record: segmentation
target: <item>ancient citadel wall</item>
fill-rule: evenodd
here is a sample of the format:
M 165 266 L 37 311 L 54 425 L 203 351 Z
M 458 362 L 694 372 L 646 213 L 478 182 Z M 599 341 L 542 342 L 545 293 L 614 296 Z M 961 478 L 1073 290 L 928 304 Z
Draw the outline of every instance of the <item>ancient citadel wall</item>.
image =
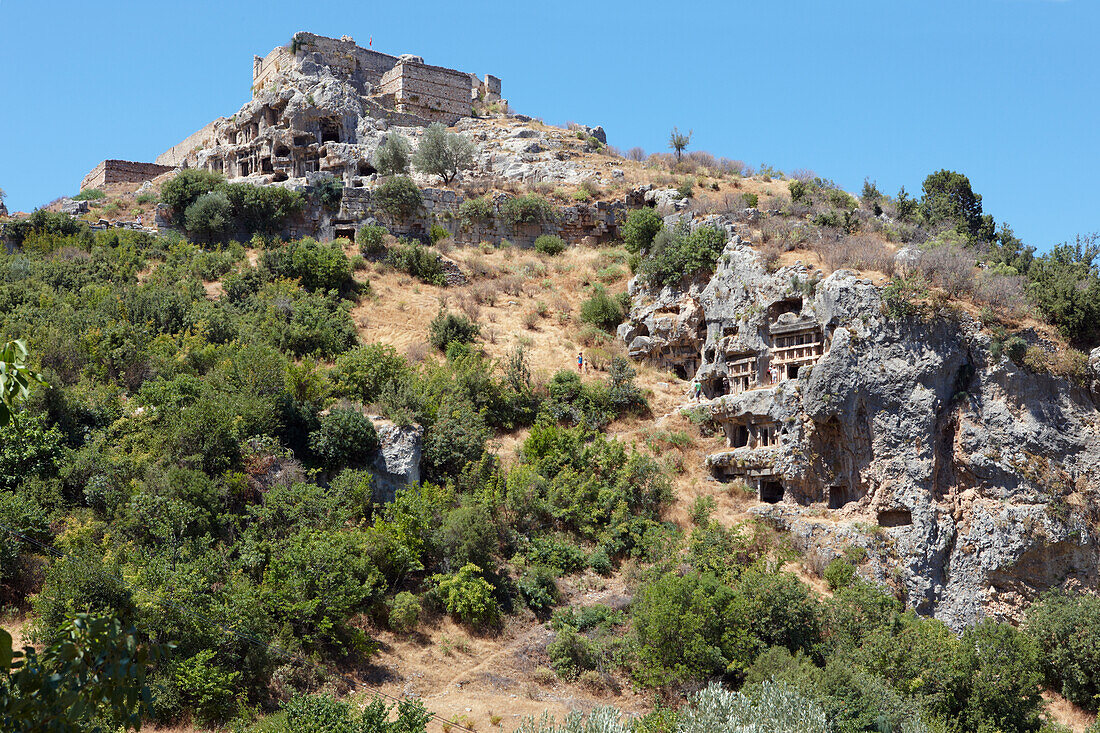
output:
M 203 127 L 163 153 L 157 156 L 156 163 L 161 165 L 176 166 L 182 165 L 189 154 L 199 148 L 211 147 L 214 142 L 215 127 L 221 119 L 210 122 Z
M 372 188 L 344 187 L 340 211 L 331 216 L 319 209 L 310 212 L 290 234 L 294 236 L 318 236 L 325 240 L 340 236 L 354 237 L 354 232 L 372 218 L 385 226 L 392 234 L 426 240 L 433 224 L 444 227 L 458 244 L 497 243 L 505 239 L 519 246 L 530 247 L 540 234 L 556 234 L 568 242 L 602 243 L 613 239 L 629 208 L 641 205 L 638 201 L 599 202 L 557 208 L 553 220 L 543 224 L 513 226 L 500 215 L 500 207 L 509 197 L 503 193 L 493 196 L 493 215 L 483 222 L 464 222 L 457 212 L 466 197 L 452 190 L 430 188 L 421 190 L 423 203 L 421 212 L 408 220 L 394 220 L 374 205 Z
M 83 178 L 80 186 L 81 190 L 118 182 L 141 182 L 150 180 L 164 173 L 174 170 L 174 166 L 119 160 L 103 160 Z
M 393 96 L 397 111 L 451 124 L 460 117 L 469 115 L 471 99 L 474 88 L 469 74 L 441 67 L 405 61 L 398 64 L 382 76 L 381 93 Z

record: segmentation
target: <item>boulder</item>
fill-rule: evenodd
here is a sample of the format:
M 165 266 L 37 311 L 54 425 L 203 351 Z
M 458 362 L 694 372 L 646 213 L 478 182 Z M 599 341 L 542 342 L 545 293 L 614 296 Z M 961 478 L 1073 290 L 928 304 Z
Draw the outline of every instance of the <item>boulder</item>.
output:
M 374 465 L 375 487 L 376 498 L 383 502 L 393 501 L 397 490 L 420 481 L 419 471 L 422 447 L 423 428 L 416 424 L 401 426 L 373 415 L 371 419 L 375 427 L 381 446 Z

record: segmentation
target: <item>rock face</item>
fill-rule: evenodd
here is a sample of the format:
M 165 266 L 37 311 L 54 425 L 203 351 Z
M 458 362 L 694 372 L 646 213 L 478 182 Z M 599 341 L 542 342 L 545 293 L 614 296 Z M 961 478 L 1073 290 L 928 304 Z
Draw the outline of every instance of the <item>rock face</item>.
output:
M 823 276 L 799 264 L 767 273 L 754 250 L 735 237 L 727 245 L 710 282 L 654 292 L 632 282 L 633 309 L 619 331 L 632 355 L 702 382 L 707 400 L 698 408 L 727 439 L 727 450 L 706 457 L 716 481 L 744 481 L 761 500 L 751 511 L 792 534 L 805 552 L 816 552 L 827 561 L 851 544 L 868 548 L 863 574 L 897 586 L 918 612 L 934 615 L 957 629 L 985 615 L 1013 618 L 1024 602 L 1046 588 L 1076 584 L 1097 588 L 1097 523 L 1100 518 L 1100 390 L 1049 375 L 1029 372 L 1006 358 L 993 359 L 982 325 L 965 314 L 944 312 L 889 318 L 879 288 L 846 270 Z M 1090 358 L 1092 381 L 1100 382 L 1099 349 Z
M 375 462 L 375 495 L 377 500 L 387 502 L 394 499 L 397 490 L 411 484 L 419 483 L 420 478 L 419 470 L 421 455 L 421 443 L 423 435 L 423 428 L 417 424 L 402 427 L 382 418 L 372 417 L 381 445 L 379 454 Z

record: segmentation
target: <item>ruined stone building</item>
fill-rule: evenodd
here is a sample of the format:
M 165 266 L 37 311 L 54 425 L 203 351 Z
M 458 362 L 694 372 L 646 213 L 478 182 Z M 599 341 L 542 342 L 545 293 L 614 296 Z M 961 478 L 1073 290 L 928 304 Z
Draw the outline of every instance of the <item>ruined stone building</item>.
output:
M 356 178 L 374 173 L 369 157 L 389 127 L 422 127 L 437 121 L 450 126 L 471 114 L 473 103 L 501 102 L 501 79 L 491 75 L 480 76 L 426 63 L 419 55 L 395 56 L 360 47 L 348 36 L 336 39 L 299 31 L 288 45 L 275 48 L 264 57 L 254 56 L 252 71 L 252 98 L 233 115 L 214 120 L 157 157 L 155 164 L 108 160 L 100 164 L 82 181 L 82 189 L 114 180 L 143 181 L 179 166 L 220 172 L 229 178 L 250 177 L 256 184 L 302 179 L 303 185 L 319 174 L 330 174 L 353 186 Z
M 369 158 L 382 133 L 391 126 L 421 127 L 436 121 L 451 125 L 470 114 L 474 101 L 500 101 L 501 83 L 499 77 L 475 75 L 425 63 L 420 56 L 394 56 L 359 47 L 349 36 L 335 39 L 299 31 L 287 46 L 275 48 L 265 57 L 254 57 L 252 76 L 252 99 L 229 118 L 218 118 L 159 156 L 157 164 L 202 168 L 223 173 L 230 178 L 257 176 L 270 183 L 326 172 L 351 184 L 353 177 L 373 174 Z

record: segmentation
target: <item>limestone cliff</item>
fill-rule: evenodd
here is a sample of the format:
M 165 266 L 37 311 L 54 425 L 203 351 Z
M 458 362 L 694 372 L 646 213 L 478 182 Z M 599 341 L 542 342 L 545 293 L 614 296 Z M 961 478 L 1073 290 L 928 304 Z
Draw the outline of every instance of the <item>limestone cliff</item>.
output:
M 959 628 L 985 615 L 1013 618 L 1022 601 L 1047 588 L 1074 584 L 1097 587 L 1097 521 L 1100 517 L 1100 349 L 1091 354 L 1091 385 L 1029 371 L 991 350 L 991 337 L 980 322 L 962 310 L 925 308 L 914 314 L 887 316 L 882 289 L 846 270 L 826 276 L 798 264 L 768 273 L 754 250 L 735 236 L 727 245 L 710 281 L 655 291 L 632 281 L 633 308 L 619 332 L 632 355 L 701 381 L 707 398 L 698 409 L 726 437 L 728 449 L 706 458 L 716 481 L 744 481 L 761 500 L 751 511 L 793 534 L 799 547 L 828 559 L 854 544 L 868 549 L 862 573 L 898 587 L 914 608 Z

